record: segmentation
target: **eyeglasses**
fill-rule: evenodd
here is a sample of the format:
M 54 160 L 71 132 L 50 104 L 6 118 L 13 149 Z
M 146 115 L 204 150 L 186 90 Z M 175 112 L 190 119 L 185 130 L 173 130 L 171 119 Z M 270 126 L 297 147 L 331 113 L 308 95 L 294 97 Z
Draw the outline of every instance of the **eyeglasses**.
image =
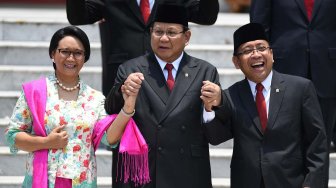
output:
M 184 31 L 179 32 L 175 31 L 173 31 L 169 30 L 165 31 L 159 29 L 155 29 L 151 32 L 155 35 L 153 36 L 159 37 L 163 37 L 161 36 L 165 35 L 170 38 L 174 38 L 179 34 L 184 33 Z
M 62 57 L 63 56 L 65 58 L 66 58 L 70 57 L 71 53 L 76 60 L 80 60 L 84 58 L 85 54 L 85 52 L 80 50 L 75 51 L 71 51 L 66 49 L 58 49 L 58 50 Z
M 244 55 L 248 56 L 253 54 L 255 52 L 253 51 L 262 52 L 260 53 L 267 51 L 265 50 L 270 49 L 269 45 L 268 47 L 262 46 L 258 46 L 258 47 L 251 49 L 246 49 L 242 51 L 237 53 L 236 55 L 238 56 L 240 55 Z

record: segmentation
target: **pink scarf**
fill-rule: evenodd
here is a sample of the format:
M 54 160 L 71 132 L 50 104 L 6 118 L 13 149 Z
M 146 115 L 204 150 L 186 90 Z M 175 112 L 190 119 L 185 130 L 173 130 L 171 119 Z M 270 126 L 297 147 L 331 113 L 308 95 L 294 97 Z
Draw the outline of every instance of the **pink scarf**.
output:
M 122 156 L 122 160 L 121 164 L 122 166 L 121 171 L 123 172 L 119 180 L 125 183 L 129 180 L 133 181 L 136 186 L 143 185 L 150 182 L 148 159 L 148 147 L 145 140 L 141 134 L 133 119 L 130 120 L 126 127 L 123 135 L 121 139 L 119 148 L 119 152 Z M 118 158 L 118 164 L 117 169 L 119 170 L 120 162 Z M 119 172 L 117 174 L 117 181 L 118 177 Z
M 42 78 L 38 80 L 23 84 L 23 88 L 28 106 L 30 110 L 32 118 L 33 124 L 33 128 L 36 135 L 44 137 L 46 136 L 46 131 L 44 125 L 44 119 L 46 104 L 47 91 L 46 84 L 46 78 Z M 44 187 L 48 187 L 47 168 L 48 170 L 48 149 L 39 150 L 34 152 L 33 167 L 34 168 L 33 173 L 33 183 L 32 188 Z

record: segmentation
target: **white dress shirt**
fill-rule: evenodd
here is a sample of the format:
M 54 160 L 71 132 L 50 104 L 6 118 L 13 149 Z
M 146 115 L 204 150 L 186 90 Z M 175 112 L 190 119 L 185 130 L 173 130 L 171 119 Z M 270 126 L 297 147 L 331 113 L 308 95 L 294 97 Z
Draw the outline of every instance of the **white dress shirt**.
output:
M 155 1 L 156 0 L 149 0 L 150 6 L 150 7 L 151 12 Z M 137 3 L 140 7 L 140 0 L 137 0 Z

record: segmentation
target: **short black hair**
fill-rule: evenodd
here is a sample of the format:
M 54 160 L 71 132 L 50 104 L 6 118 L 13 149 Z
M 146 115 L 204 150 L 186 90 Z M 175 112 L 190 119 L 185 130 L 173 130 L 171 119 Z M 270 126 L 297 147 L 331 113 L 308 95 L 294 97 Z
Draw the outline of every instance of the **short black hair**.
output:
M 80 40 L 84 47 L 85 53 L 84 52 L 85 57 L 85 61 L 86 63 L 89 59 L 90 55 L 90 43 L 88 37 L 85 32 L 78 27 L 74 26 L 67 26 L 56 31 L 52 37 L 50 42 L 49 49 L 49 54 L 50 58 L 52 58 L 52 54 L 57 48 L 59 44 L 59 41 L 63 39 L 64 37 L 68 36 L 72 36 L 77 38 Z

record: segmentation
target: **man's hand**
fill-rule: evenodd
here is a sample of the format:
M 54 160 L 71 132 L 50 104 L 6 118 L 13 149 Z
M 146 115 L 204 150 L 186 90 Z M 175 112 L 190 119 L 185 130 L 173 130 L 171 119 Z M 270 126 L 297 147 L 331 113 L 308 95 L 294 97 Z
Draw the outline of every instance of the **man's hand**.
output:
M 141 87 L 142 82 L 144 79 L 144 77 L 142 73 L 131 73 L 127 78 L 121 88 L 122 93 L 124 93 L 130 96 L 136 96 L 138 94 L 139 90 Z
M 218 85 L 213 83 L 209 81 L 203 81 L 203 85 L 201 89 L 201 95 L 200 97 L 202 100 L 203 101 L 205 110 L 209 112 L 212 111 L 212 107 L 215 106 L 219 106 L 221 102 L 221 89 Z

